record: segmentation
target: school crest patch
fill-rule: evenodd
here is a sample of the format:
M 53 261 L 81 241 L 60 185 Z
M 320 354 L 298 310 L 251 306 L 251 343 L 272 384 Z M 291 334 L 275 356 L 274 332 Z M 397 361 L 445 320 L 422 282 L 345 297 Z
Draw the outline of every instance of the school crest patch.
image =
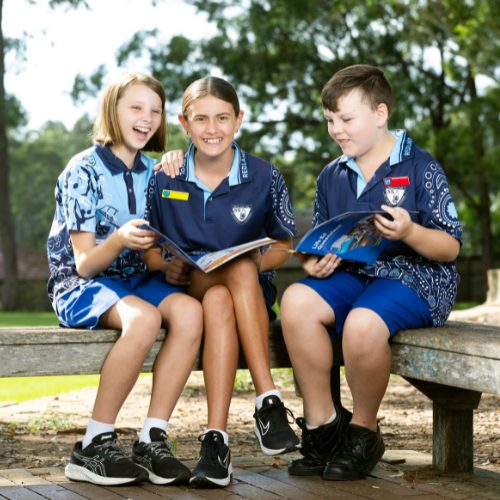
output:
M 252 207 L 249 205 L 233 205 L 231 211 L 234 220 L 240 224 L 243 224 L 247 222 L 251 216 L 252 212 Z
M 387 204 L 394 207 L 399 206 L 404 199 L 406 195 L 406 190 L 410 183 L 409 178 L 406 176 L 402 177 L 389 177 L 383 179 L 384 189 L 383 195 L 385 200 Z

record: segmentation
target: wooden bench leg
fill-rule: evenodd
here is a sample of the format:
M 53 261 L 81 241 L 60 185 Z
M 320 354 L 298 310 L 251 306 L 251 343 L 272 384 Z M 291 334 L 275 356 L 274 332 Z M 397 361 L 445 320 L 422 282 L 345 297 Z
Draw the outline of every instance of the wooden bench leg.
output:
M 414 386 L 433 401 L 433 466 L 440 471 L 452 473 L 457 472 L 472 472 L 473 468 L 473 410 L 477 408 L 481 397 L 481 392 L 451 387 L 435 383 L 425 382 L 409 378 L 405 378 Z

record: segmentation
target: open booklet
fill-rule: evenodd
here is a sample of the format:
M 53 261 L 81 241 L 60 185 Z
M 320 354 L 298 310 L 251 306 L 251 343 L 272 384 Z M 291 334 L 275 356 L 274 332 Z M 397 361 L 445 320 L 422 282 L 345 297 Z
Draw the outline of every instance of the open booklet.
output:
M 375 227 L 373 218 L 376 213 L 388 215 L 385 211 L 354 211 L 344 213 L 320 224 L 307 232 L 297 245 L 295 252 L 319 255 L 334 254 L 344 259 L 362 262 L 370 264 L 374 262 L 382 251 L 387 241 Z
M 172 240 L 159 231 L 148 224 L 143 224 L 138 228 L 142 229 L 152 231 L 158 235 L 157 244 L 163 248 L 169 253 L 178 257 L 192 266 L 206 273 L 210 272 L 237 257 L 248 252 L 274 243 L 276 240 L 267 237 L 209 253 L 202 255 L 197 258 L 189 255 L 183 250 Z

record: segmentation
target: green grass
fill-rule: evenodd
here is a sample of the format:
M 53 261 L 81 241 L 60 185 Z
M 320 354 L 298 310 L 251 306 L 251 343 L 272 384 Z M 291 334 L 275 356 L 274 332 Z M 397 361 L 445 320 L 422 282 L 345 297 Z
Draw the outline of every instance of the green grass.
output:
M 12 377 L 0 378 L 0 401 L 5 401 L 20 402 L 41 397 L 52 396 L 86 387 L 90 387 L 97 386 L 99 381 L 99 375 L 67 375 L 65 376 L 50 376 L 28 377 Z
M 20 311 L 16 312 L 0 312 L 0 327 L 34 326 L 58 326 L 58 320 L 56 316 L 53 312 L 31 312 Z

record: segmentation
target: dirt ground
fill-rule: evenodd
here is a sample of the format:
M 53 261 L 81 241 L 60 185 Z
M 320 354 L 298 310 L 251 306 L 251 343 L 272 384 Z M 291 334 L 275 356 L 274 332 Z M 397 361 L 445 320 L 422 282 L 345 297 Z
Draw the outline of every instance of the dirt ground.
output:
M 86 388 L 77 391 L 17 404 L 13 403 L 0 403 L 0 469 L 13 468 L 36 468 L 62 465 L 67 462 L 74 442 L 81 439 L 95 395 L 95 388 Z M 431 453 L 432 441 L 432 409 L 430 401 L 400 377 L 393 376 L 379 414 L 383 434 L 387 449 L 403 449 Z M 206 404 L 201 373 L 193 373 L 170 422 L 169 436 L 176 441 L 177 455 L 184 459 L 197 458 L 199 449 L 198 436 L 206 424 Z M 474 465 L 485 469 L 500 472 L 500 396 L 484 395 L 474 416 Z M 254 394 L 248 391 L 236 393 L 231 406 L 228 430 L 231 450 L 234 456 L 255 455 L 261 453 L 253 432 L 253 418 Z M 149 376 L 140 379 L 122 410 L 117 423 L 119 436 L 125 447 L 131 446 L 146 414 L 151 381 Z M 297 417 L 301 415 L 301 399 L 295 395 L 290 377 L 285 376 L 278 380 L 285 402 Z M 342 394 L 343 404 L 350 409 L 351 403 L 347 386 L 344 382 Z

